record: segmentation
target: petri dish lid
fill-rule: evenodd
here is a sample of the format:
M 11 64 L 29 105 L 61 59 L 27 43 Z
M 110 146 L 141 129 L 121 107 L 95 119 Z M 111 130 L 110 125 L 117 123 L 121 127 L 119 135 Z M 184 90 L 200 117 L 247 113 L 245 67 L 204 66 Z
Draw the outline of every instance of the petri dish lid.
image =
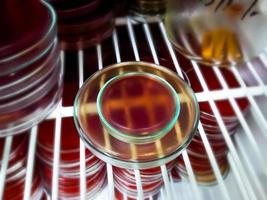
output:
M 123 62 L 125 63 L 115 64 L 97 72 L 86 81 L 76 96 L 74 108 L 74 118 L 76 126 L 81 137 L 91 152 L 101 159 L 118 167 L 134 169 L 144 169 L 159 166 L 167 163 L 177 157 L 181 152 L 189 143 L 194 135 L 199 119 L 199 110 L 197 101 L 191 88 L 181 79 L 171 71 L 158 65 L 144 62 Z

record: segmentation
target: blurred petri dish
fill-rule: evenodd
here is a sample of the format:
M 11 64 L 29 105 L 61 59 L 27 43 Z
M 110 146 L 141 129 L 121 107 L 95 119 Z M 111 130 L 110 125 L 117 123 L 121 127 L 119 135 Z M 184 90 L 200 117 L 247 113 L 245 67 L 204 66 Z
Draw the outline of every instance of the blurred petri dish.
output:
M 68 198 L 75 199 L 80 199 L 80 174 L 76 175 L 78 176 L 59 176 L 59 198 L 62 199 Z M 86 199 L 92 199 L 99 192 L 104 188 L 106 180 L 106 170 L 105 166 L 101 166 L 103 167 L 99 168 L 98 172 L 94 174 L 86 174 Z M 44 172 L 42 175 L 43 177 L 44 184 L 48 191 L 51 192 L 52 180 L 52 168 L 49 167 L 45 165 L 41 165 Z
M 198 105 L 195 97 L 192 91 L 187 84 L 171 71 L 158 65 L 144 62 L 124 62 L 126 63 L 115 64 L 97 72 L 86 81 L 76 96 L 74 108 L 74 117 L 76 126 L 80 136 L 92 153 L 101 159 L 118 167 L 134 169 L 141 169 L 155 167 L 165 164 L 176 158 L 192 139 L 198 123 L 199 115 Z
M 123 169 L 114 168 L 114 182 L 115 188 L 121 192 L 123 194 L 134 199 L 137 197 L 138 190 L 136 186 L 136 181 L 134 175 L 131 178 L 129 175 L 121 173 L 121 169 L 122 171 Z M 163 185 L 163 181 L 162 177 L 160 177 L 155 180 L 151 180 L 145 181 L 143 177 L 142 182 L 142 186 L 143 190 L 144 198 L 148 198 L 149 196 L 153 196 L 158 193 L 159 193 L 160 190 L 162 185 Z
M 17 35 L 6 32 L 1 33 L 5 39 L 4 44 L 0 48 L 0 76 L 4 76 L 26 67 L 37 60 L 45 54 L 45 49 L 53 42 L 55 38 L 57 33 L 56 28 L 56 16 L 54 11 L 52 7 L 44 1 L 38 2 L 31 1 L 26 3 L 22 2 L 13 1 L 9 3 L 6 3 L 7 10 L 4 14 L 10 17 L 6 20 L 11 20 L 9 24 L 11 30 L 17 33 Z M 28 3 L 31 3 L 31 6 L 27 7 Z M 26 6 L 25 10 L 21 9 Z M 26 16 L 24 12 L 28 12 Z M 14 5 L 12 4 L 20 4 L 18 5 Z M 30 16 L 36 16 L 33 18 Z M 12 19 L 16 19 L 15 21 Z
M 11 181 L 7 181 L 5 184 L 5 188 L 3 196 L 3 199 L 23 199 L 24 190 L 25 184 L 26 171 L 25 169 L 25 174 L 23 178 L 18 179 Z M 35 200 L 39 200 L 43 190 L 42 184 L 39 176 L 35 173 L 33 177 L 33 179 L 31 189 L 31 199 Z
M 250 61 L 258 56 L 263 52 L 267 45 L 267 41 L 265 37 L 267 30 L 266 22 L 267 18 L 266 8 L 262 1 L 237 1 L 222 2 L 212 1 L 200 1 L 196 0 L 188 1 L 181 1 L 171 0 L 167 8 L 167 13 L 165 23 L 168 35 L 171 42 L 178 51 L 185 56 L 200 63 L 211 66 L 227 67 L 241 64 Z
M 58 103 L 61 97 L 62 91 L 63 69 L 60 65 L 60 62 L 58 62 L 58 66 L 48 80 L 44 84 L 40 85 L 33 92 L 22 97 L 16 98 L 12 101 L 1 104 L 0 114 L 1 112 L 0 121 L 0 137 L 4 137 L 8 135 L 12 135 L 20 133 L 30 128 L 34 125 L 38 123 L 50 114 L 54 110 Z
M 50 91 L 57 83 L 60 78 L 61 71 L 61 67 L 59 67 L 60 63 L 60 62 L 59 58 L 54 64 L 54 69 L 49 76 L 40 83 L 32 88 L 31 92 L 27 91 L 23 92 L 23 93 L 13 97 L 6 99 L 2 100 L 1 98 L 0 103 L 1 101 L 0 109 L 0 113 L 5 114 L 9 112 L 13 112 L 20 109 L 30 105 L 32 103 L 39 100 L 40 99 Z
M 114 23 L 113 7 L 109 4 L 105 2 L 97 0 L 87 2 L 78 2 L 68 3 L 58 2 L 58 6 L 55 6 L 57 11 L 58 15 L 62 14 L 61 11 L 66 12 L 70 11 L 67 18 L 61 19 L 58 20 L 59 32 L 59 36 L 61 43 L 61 48 L 69 50 L 76 50 L 88 48 L 100 43 L 107 38 L 111 36 L 113 31 Z M 62 7 L 63 10 L 57 9 L 57 7 Z M 78 14 L 74 14 L 74 12 L 80 12 Z M 78 11 L 81 8 L 83 12 Z M 88 9 L 93 9 L 89 12 Z
M 77 29 L 75 32 L 68 34 L 63 34 L 59 33 L 59 36 L 61 40 L 61 47 L 64 49 L 75 50 L 80 49 L 84 49 L 89 48 L 95 45 L 100 43 L 108 38 L 112 35 L 114 27 L 114 19 L 110 19 L 108 22 L 97 28 L 93 30 L 89 30 L 89 32 L 77 32 Z
M 12 75 L 7 78 L 6 83 L 8 83 L 0 87 L 0 93 L 1 97 L 0 98 L 1 100 L 13 97 L 20 94 L 24 92 L 28 92 L 35 86 L 39 84 L 42 84 L 42 81 L 46 79 L 51 74 L 55 67 L 59 57 L 59 49 L 56 41 L 55 41 L 49 51 L 47 52 L 48 54 L 43 57 L 39 60 L 34 63 L 31 64 L 32 66 L 27 67 L 27 70 L 22 70 L 12 74 Z
M 193 152 L 197 152 L 197 153 L 205 155 L 206 154 L 206 150 L 204 144 L 202 142 L 198 143 L 194 141 L 193 140 L 187 148 L 188 149 L 192 151 Z M 213 144 L 211 146 L 214 153 L 218 154 L 222 154 L 228 151 L 228 150 L 227 146 L 223 145 L 219 145 Z
M 51 3 L 55 9 L 57 13 L 58 17 L 58 20 L 65 20 L 71 18 L 76 18 L 93 12 L 97 9 L 101 1 L 99 0 L 92 0 L 88 1 L 52 1 Z
M 9 84 L 12 85 L 14 81 L 15 82 L 18 81 L 28 74 L 32 72 L 37 68 L 39 67 L 35 64 L 33 63 L 40 62 L 40 60 L 44 60 L 49 54 L 49 53 L 54 45 L 54 41 L 52 41 L 52 43 L 44 50 L 44 54 L 39 59 L 32 63 L 29 63 L 26 68 L 21 69 L 11 73 L 4 76 L 1 76 L 0 85 L 1 86 L 9 86 Z
M 134 19 L 142 22 L 147 20 L 155 18 L 155 19 L 159 19 L 163 18 L 165 13 L 167 4 L 167 0 L 130 0 L 128 3 L 129 11 L 133 18 Z
M 203 175 L 206 174 L 212 174 L 213 172 L 212 166 L 211 166 L 210 162 L 205 162 L 201 161 L 195 162 L 190 160 L 191 162 L 192 168 L 195 174 Z M 217 162 L 218 166 L 226 165 L 224 164 L 227 163 L 227 159 L 225 155 L 224 159 L 222 159 L 218 161 Z M 180 162 L 178 162 L 179 167 L 185 171 L 186 171 L 185 163 L 182 161 Z
M 12 145 L 11 148 L 9 156 L 9 162 L 15 157 L 17 156 L 15 155 L 19 153 L 18 149 L 19 150 L 21 146 L 25 145 L 25 142 L 23 141 L 26 141 L 28 137 L 27 138 L 27 133 L 24 133 L 13 137 Z M 0 138 L 0 166 L 2 162 L 2 159 L 5 143 L 6 138 Z
M 213 171 L 209 173 L 194 172 L 194 174 L 196 178 L 197 183 L 204 186 L 210 186 L 215 185 L 217 184 L 217 180 L 215 175 Z M 223 178 L 225 179 L 227 176 L 229 172 L 230 168 L 228 162 L 224 162 L 226 163 L 222 163 L 219 167 L 221 173 Z M 178 163 L 178 168 L 181 176 L 187 177 L 188 175 L 186 170 L 183 165 L 179 165 Z
M 88 13 L 87 15 L 79 17 L 75 17 L 71 19 L 67 20 L 66 20 L 58 25 L 59 33 L 62 34 L 69 34 L 73 33 L 74 34 L 83 33 L 87 33 L 91 31 L 93 31 L 102 26 L 109 23 L 111 21 L 113 21 L 113 13 L 111 8 L 106 5 L 101 5 L 98 9 L 91 13 Z

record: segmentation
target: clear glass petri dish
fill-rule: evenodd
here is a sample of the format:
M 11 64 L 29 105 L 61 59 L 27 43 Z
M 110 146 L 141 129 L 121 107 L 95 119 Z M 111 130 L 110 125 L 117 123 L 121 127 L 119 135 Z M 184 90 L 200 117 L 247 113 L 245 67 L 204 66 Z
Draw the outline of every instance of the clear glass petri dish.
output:
M 179 52 L 188 58 L 205 65 L 212 66 L 225 67 L 241 65 L 259 56 L 267 46 L 267 42 L 266 38 L 267 28 L 266 23 L 267 19 L 266 4 L 262 1 L 225 1 L 223 2 L 218 0 L 210 1 L 201 1 L 197 0 L 183 1 L 171 0 L 168 5 L 165 23 L 168 35 L 171 42 Z
M 59 178 L 59 198 L 62 199 L 80 199 L 80 173 L 75 176 L 63 176 L 60 173 Z M 104 188 L 106 180 L 106 169 L 105 165 L 100 167 L 96 173 L 92 174 L 90 174 L 86 173 L 86 199 L 90 199 L 93 197 Z M 53 172 L 52 168 L 46 165 L 41 165 L 42 169 L 44 173 L 42 175 L 43 182 L 48 191 L 51 192 L 52 180 L 52 176 Z
M 81 137 L 91 152 L 101 159 L 117 167 L 133 169 L 142 169 L 156 167 L 167 163 L 176 158 L 189 143 L 193 137 L 199 120 L 199 110 L 197 102 L 193 92 L 184 81 L 171 71 L 158 65 L 144 62 L 126 62 L 115 64 L 97 72 L 88 79 L 79 91 L 75 99 L 74 108 L 74 118 L 77 129 Z
M 25 70 L 20 70 L 15 73 L 13 73 L 8 77 L 3 77 L 7 80 L 4 80 L 5 83 L 2 85 L 0 85 L 0 98 L 1 100 L 13 97 L 27 91 L 30 93 L 29 90 L 30 90 L 35 86 L 39 84 L 51 74 L 55 67 L 55 63 L 59 62 L 58 61 L 59 55 L 59 48 L 57 43 L 57 39 L 55 39 L 46 55 L 45 55 L 39 60 L 38 60 L 27 67 L 27 71 Z
M 12 99 L 12 101 L 5 101 L 5 103 L 0 105 L 0 114 L 1 112 L 0 121 L 0 137 L 5 137 L 5 136 L 18 134 L 24 131 L 29 129 L 41 121 L 51 113 L 56 107 L 61 98 L 62 92 L 63 72 L 63 68 L 58 60 L 56 67 L 50 77 L 46 81 L 39 85 L 30 93 L 23 96 L 17 97 Z
M 27 17 L 22 17 L 26 15 L 20 12 L 22 11 L 17 11 L 15 7 L 10 7 L 13 5 L 7 5 L 8 11 L 7 16 L 11 15 L 7 20 L 14 18 L 14 16 L 21 14 L 22 16 L 19 21 L 17 25 L 10 22 L 11 26 L 16 26 L 9 28 L 18 32 L 17 36 L 12 38 L 7 39 L 8 43 L 6 42 L 0 48 L 0 76 L 5 76 L 22 69 L 39 59 L 48 51 L 47 47 L 52 44 L 57 35 L 56 20 L 56 15 L 53 8 L 47 3 L 43 1 L 31 3 L 30 9 L 26 7 L 25 10 L 33 15 L 28 14 Z M 23 2 L 18 4 L 23 7 Z M 3 33 L 5 37 L 9 34 Z M 35 16 L 34 19 L 30 16 Z M 29 16 L 31 17 L 29 20 Z

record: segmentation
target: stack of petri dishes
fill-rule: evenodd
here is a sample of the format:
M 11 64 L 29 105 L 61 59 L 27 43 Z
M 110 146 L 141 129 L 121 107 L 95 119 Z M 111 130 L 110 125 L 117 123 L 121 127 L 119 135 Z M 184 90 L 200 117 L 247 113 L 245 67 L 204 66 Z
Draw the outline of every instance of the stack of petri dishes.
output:
M 3 200 L 15 199 L 23 199 L 25 184 L 27 156 L 28 144 L 28 138 L 27 134 L 19 134 L 21 135 L 14 136 L 13 139 L 11 150 L 8 160 L 8 165 L 4 187 Z M 36 169 L 33 175 L 31 193 L 31 199 L 35 200 L 39 200 L 44 194 L 44 192 L 39 175 L 37 173 Z M 3 161 L 1 156 L 3 155 L 4 145 L 5 139 L 0 139 L 0 168 Z
M 118 200 L 122 200 L 126 197 L 129 199 L 134 199 L 138 196 L 138 192 L 136 184 L 136 179 L 135 175 L 134 170 L 115 167 L 114 166 L 113 171 L 114 172 L 116 199 Z M 163 183 L 163 179 L 160 167 L 153 167 L 155 168 L 144 169 L 140 170 L 142 184 L 143 190 L 144 199 L 148 199 L 150 198 L 155 199 L 158 195 L 160 191 L 161 187 Z M 175 165 L 175 161 L 173 161 L 166 164 L 167 169 L 169 173 L 170 174 L 172 170 Z
M 136 199 L 137 194 L 136 181 L 134 173 L 134 169 L 139 169 L 141 173 L 141 179 L 145 198 L 156 197 L 160 190 L 163 182 L 160 167 L 165 163 L 170 174 L 174 164 L 172 161 L 176 159 L 183 150 L 189 143 L 193 137 L 198 123 L 199 115 L 198 105 L 193 92 L 188 85 L 171 71 L 161 66 L 146 62 L 124 62 L 107 67 L 97 72 L 88 79 L 79 91 L 76 97 L 74 107 L 74 117 L 77 129 L 82 139 L 90 150 L 93 153 L 99 158 L 115 166 L 114 169 L 114 176 L 116 191 L 116 195 L 118 199 L 128 198 L 129 199 Z
M 166 10 L 167 4 L 167 0 L 131 0 L 128 2 L 129 10 L 130 14 L 134 17 L 133 18 L 139 21 L 144 21 L 155 18 L 158 19 L 163 18 L 164 15 Z
M 62 124 L 62 133 L 60 153 L 59 176 L 59 199 L 80 199 L 80 178 L 81 174 L 80 169 L 80 144 L 79 137 L 75 128 L 72 118 L 64 118 Z M 44 184 L 49 194 L 52 187 L 53 161 L 54 149 L 54 144 L 53 121 L 46 121 L 39 126 L 39 131 L 37 147 L 37 153 L 38 157 L 41 162 L 42 176 Z M 88 150 L 86 150 L 86 155 L 85 159 L 86 165 L 85 173 L 86 179 L 86 198 L 92 198 L 105 186 L 106 178 L 106 170 L 105 163 L 96 157 Z
M 0 26 L 5 27 L 4 32 L 1 29 L 0 50 L 0 137 L 17 134 L 30 128 L 45 118 L 55 108 L 61 97 L 62 89 L 62 80 L 63 70 L 60 64 L 59 48 L 57 43 L 56 18 L 55 14 L 51 6 L 44 2 L 40 1 L 29 1 L 25 2 L 15 1 L 5 1 L 3 7 L 5 12 L 0 14 L 5 22 L 0 21 L 0 24 L 7 22 L 6 26 Z
M 63 0 L 47 0 L 52 4 L 56 11 L 58 16 L 58 22 L 59 36 L 61 43 L 61 48 L 69 50 L 78 50 L 88 48 L 93 46 L 110 37 L 113 31 L 114 24 L 113 7 L 111 3 L 103 0 L 92 0 L 88 1 L 84 0 L 73 1 Z
M 200 120 L 210 144 L 216 159 L 222 174 L 226 176 L 229 169 L 227 158 L 228 148 L 218 123 L 208 102 L 199 102 L 200 112 Z M 191 142 L 187 148 L 189 157 L 196 176 L 197 181 L 202 184 L 211 184 L 216 183 L 216 179 L 212 168 L 206 151 L 198 130 L 196 135 Z M 226 128 L 231 136 L 234 134 L 239 127 L 239 121 L 229 101 L 227 100 L 221 100 L 216 102 L 216 104 Z M 228 85 L 232 88 L 236 87 L 240 87 L 237 81 L 232 72 L 226 69 L 222 69 L 223 75 Z M 202 72 L 205 74 L 205 77 L 210 77 L 210 79 L 205 79 L 209 87 L 215 89 L 220 89 L 219 86 L 216 86 L 215 79 L 211 79 L 214 75 L 211 68 L 201 67 Z M 245 98 L 240 98 L 236 100 L 236 101 L 244 116 L 248 113 L 249 109 L 249 101 Z M 195 85 L 198 82 L 197 77 L 193 75 L 192 71 L 188 71 L 187 74 L 189 84 Z M 185 169 L 185 165 L 182 158 L 178 158 L 178 167 L 182 175 L 183 174 L 187 174 Z

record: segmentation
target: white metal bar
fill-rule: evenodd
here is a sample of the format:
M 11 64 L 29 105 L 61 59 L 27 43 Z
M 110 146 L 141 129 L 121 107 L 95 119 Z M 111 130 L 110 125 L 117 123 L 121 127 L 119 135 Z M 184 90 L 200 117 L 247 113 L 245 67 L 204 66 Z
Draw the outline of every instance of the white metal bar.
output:
M 5 183 L 6 175 L 7 170 L 8 166 L 9 157 L 11 149 L 12 141 L 13 141 L 13 137 L 11 136 L 7 136 L 5 140 L 4 149 L 3 153 L 2 158 L 0 178 L 0 199 L 2 199 L 4 192 Z
M 100 71 L 103 67 L 102 52 L 102 46 L 99 44 L 97 44 L 96 48 L 97 52 L 98 64 L 98 68 Z
M 153 57 L 154 62 L 157 64 L 159 64 L 158 56 L 157 55 L 154 44 L 151 32 L 150 31 L 149 27 L 147 23 L 144 23 L 143 26 L 147 40 L 150 47 L 151 52 Z
M 252 73 L 256 80 L 259 84 L 260 86 L 264 86 L 265 85 L 264 82 L 263 82 L 258 74 L 251 63 L 249 62 L 248 61 L 247 66 Z M 267 94 L 267 90 L 265 91 L 266 93 L 264 94 Z
M 117 17 L 115 20 L 115 25 L 118 26 L 123 26 L 127 24 L 127 18 L 125 17 Z M 146 22 L 149 23 L 157 23 L 158 21 L 158 19 L 154 18 L 153 18 L 146 19 Z M 135 20 L 131 20 L 133 21 L 131 23 L 135 24 L 139 24 L 141 23 Z
M 79 82 L 79 88 L 82 87 L 84 80 L 84 52 L 83 50 L 79 50 L 78 53 L 78 72 L 79 76 L 78 74 Z
M 195 199 L 200 200 L 202 200 L 203 199 L 201 194 L 200 193 L 199 188 L 198 188 L 196 179 L 192 168 L 188 154 L 186 150 L 184 150 L 182 154 L 183 158 L 185 164 L 189 179 L 191 185 L 195 198 Z
M 223 178 L 220 171 L 218 164 L 216 160 L 213 152 L 210 145 L 205 133 L 202 125 L 200 121 L 198 127 L 200 135 L 207 153 L 213 170 L 216 178 L 220 187 L 220 189 L 225 199 L 230 199 L 230 196 L 224 183 Z M 200 71 L 196 71 L 195 67 L 196 68 L 199 70 L 197 65 L 196 62 L 192 61 L 190 62 L 193 64 L 193 68 L 194 68 L 199 78 L 204 91 L 209 91 L 205 81 L 203 77 L 200 77 L 201 73 L 199 74 Z M 184 45 L 187 45 L 187 41 L 185 41 L 186 44 Z
M 248 125 L 237 103 L 232 97 L 229 97 L 229 100 L 232 107 L 235 113 L 236 114 L 241 125 L 242 126 L 245 133 L 249 139 L 249 140 L 251 144 L 253 150 L 254 149 L 256 157 L 258 158 L 260 165 L 264 172 L 267 167 L 261 152 L 253 135 L 252 131 Z M 214 68 L 214 71 L 219 80 L 219 81 L 224 89 L 229 89 L 229 88 L 221 72 L 218 68 Z M 267 129 L 266 130 L 267 132 Z
M 52 200 L 57 200 L 58 198 L 58 187 L 59 169 L 60 155 L 61 137 L 61 117 L 59 114 L 56 118 L 55 131 L 54 149 L 53 162 L 53 167 L 52 184 Z M 61 100 L 58 107 L 60 108 L 62 104 L 62 102 Z
M 173 177 L 171 174 L 169 177 L 170 181 L 171 185 L 170 183 L 171 187 L 171 191 L 173 191 L 174 193 L 175 189 Z M 172 194 L 172 195 L 176 196 L 173 194 Z
M 85 146 L 82 140 L 80 138 L 80 198 L 81 200 L 85 200 L 86 198 L 86 189 L 87 191 L 86 184 L 86 163 Z M 80 88 L 83 84 L 84 80 L 84 54 L 83 50 L 79 50 L 78 53 L 78 63 L 79 81 L 79 86 Z
M 109 197 L 113 199 L 115 199 L 114 182 L 113 171 L 112 164 L 111 166 L 108 162 L 106 165 L 107 169 L 108 187 Z M 98 67 L 100 71 L 103 67 L 102 50 L 102 48 L 100 44 L 98 44 L 97 47 L 97 51 Z M 120 60 L 120 58 L 118 42 L 117 34 L 113 32 L 113 41 L 116 47 L 115 48 L 116 58 Z
M 141 179 L 140 170 L 134 170 L 136 182 L 137 190 L 137 198 L 138 200 L 142 200 L 144 199 L 143 194 L 142 182 Z
M 154 44 L 151 32 L 150 31 L 149 27 L 147 23 L 144 23 L 143 26 L 148 43 L 153 57 L 154 62 L 157 64 L 159 64 L 159 62 L 156 50 Z M 161 169 L 163 176 L 164 182 L 167 194 L 168 199 L 173 199 L 174 197 L 172 193 L 174 191 L 171 188 L 171 186 L 168 174 L 166 167 L 166 165 L 162 166 L 161 165 Z
M 256 174 L 252 164 L 249 160 L 247 156 L 243 145 L 240 140 L 238 135 L 235 135 L 235 140 L 236 142 L 240 152 L 243 158 L 245 165 L 246 166 L 247 166 L 249 173 L 250 171 L 252 181 L 254 182 L 255 186 L 254 188 L 257 190 L 257 194 L 259 194 L 260 198 L 258 199 L 266 199 L 266 195 L 264 191 L 263 187 L 258 178 Z
M 266 69 L 267 69 L 267 50 L 266 52 L 259 55 L 260 60 L 262 61 Z
M 28 152 L 27 165 L 26 177 L 25 182 L 24 195 L 23 199 L 26 200 L 30 199 L 31 197 L 32 177 L 33 179 L 34 168 L 35 154 L 37 138 L 37 126 L 36 126 L 31 129 L 30 136 L 29 148 Z
M 120 63 L 121 61 L 121 59 L 119 47 L 119 42 L 116 27 L 113 32 L 112 39 L 113 37 L 113 43 L 115 51 L 116 59 L 117 63 Z
M 223 181 L 223 179 L 220 172 L 219 167 L 216 161 L 215 157 L 213 153 L 210 145 L 203 128 L 200 122 L 199 125 L 199 132 L 206 150 L 211 163 L 212 168 L 220 186 L 220 188 L 225 198 L 226 199 L 230 199 L 230 197 L 225 185 Z M 180 74 L 181 77 L 183 77 L 183 75 L 180 67 L 173 49 L 167 37 L 166 31 L 164 26 L 162 22 L 160 22 L 159 25 L 161 31 L 166 44 L 168 49 L 170 53 L 176 68 Z M 193 178 L 191 173 L 191 178 L 193 182 L 194 176 Z M 188 166 L 187 170 L 189 170 L 188 172 L 190 171 L 189 166 Z
M 248 179 L 240 160 L 237 154 L 237 152 L 232 141 L 230 137 L 230 135 L 221 117 L 217 107 L 216 108 L 215 102 L 211 99 L 208 101 L 210 105 L 215 117 L 217 121 L 223 136 L 224 136 L 226 142 L 230 152 L 232 155 L 234 159 L 234 160 L 238 167 L 244 182 L 245 182 L 246 186 L 247 186 L 251 185 Z M 208 91 L 208 87 L 201 72 L 200 71 L 199 67 L 196 63 L 195 61 L 191 61 L 192 64 L 195 71 L 204 90 L 204 91 Z M 254 191 L 249 187 L 247 187 L 247 189 L 249 192 L 251 199 L 256 199 Z
M 256 120 L 256 123 L 258 123 L 258 126 L 262 129 L 264 134 L 263 134 L 266 138 L 267 140 L 267 121 L 264 116 L 262 112 L 254 98 L 249 94 L 247 94 L 247 97 L 250 103 L 253 110 L 252 114 Z M 231 69 L 234 75 L 238 81 L 241 86 L 241 87 L 246 88 L 246 85 L 238 71 L 235 67 L 232 67 Z
M 180 66 L 176 57 L 175 52 L 169 40 L 168 39 L 167 35 L 166 30 L 162 21 L 159 22 L 159 27 L 160 29 L 164 40 L 170 54 L 175 67 L 177 72 L 180 77 L 184 77 L 183 76 Z
M 106 163 L 107 168 L 107 172 L 108 186 L 109 197 L 112 198 L 114 198 L 115 197 L 114 184 L 113 170 L 112 165 L 111 165 L 108 163 Z
M 233 172 L 235 178 L 238 184 L 237 184 L 241 192 L 242 196 L 244 200 L 249 200 L 249 196 L 246 189 L 241 177 L 235 164 L 234 163 L 233 159 L 230 153 L 229 155 L 228 153 L 227 158 L 228 156 L 228 161 L 230 165 L 231 169 Z
M 132 25 L 131 20 L 128 16 L 127 21 L 127 25 L 128 31 L 130 38 L 130 39 L 132 46 L 135 58 L 136 61 L 140 61 L 140 58 L 138 50 L 136 41 L 135 36 Z M 134 170 L 135 174 L 137 190 L 138 194 L 138 198 L 139 200 L 143 199 L 143 191 L 141 179 L 140 172 L 140 170 Z
M 213 152 L 209 142 L 206 135 L 203 127 L 201 123 L 200 122 L 198 127 L 201 138 L 207 153 L 209 159 L 213 170 L 216 178 L 220 187 L 220 189 L 225 198 L 229 200 L 230 198 L 230 196 L 228 192 L 222 177 L 218 164 L 216 160 Z
M 190 184 L 191 184 L 193 189 L 195 192 L 196 199 L 201 199 L 201 196 L 198 189 L 195 176 L 194 175 L 190 162 L 186 151 L 184 151 L 183 156 L 184 159 L 186 159 L 185 161 L 186 167 L 189 173 Z M 157 64 L 159 64 L 159 62 L 156 50 L 154 44 L 151 32 L 147 23 L 146 22 L 143 26 L 148 43 L 153 57 L 154 62 Z M 167 188 L 167 195 L 169 190 Z M 171 190 L 169 191 L 175 191 L 173 190 L 169 189 Z M 172 183 L 171 185 L 174 183 L 172 182 L 170 183 Z M 167 183 L 166 187 L 167 187 L 168 183 Z M 177 66 L 178 68 L 180 67 L 178 66 Z
M 174 196 L 173 196 L 170 184 L 170 182 L 167 169 L 166 166 L 167 165 L 162 165 L 161 167 L 161 171 L 163 179 L 166 192 L 167 195 L 167 199 L 170 200 L 174 199 Z
M 56 115 L 55 124 L 55 134 L 54 143 L 53 166 L 52 185 L 52 200 L 57 200 L 58 198 L 58 186 L 59 170 L 60 156 L 61 138 L 61 125 L 62 121 L 60 112 Z M 65 52 L 63 51 L 60 52 L 61 60 L 61 67 L 64 68 L 65 60 Z M 61 99 L 57 108 L 59 110 L 61 110 L 62 106 L 62 101 Z
M 219 100 L 228 99 L 230 95 L 231 97 L 236 98 L 248 97 L 248 95 L 253 96 L 260 96 L 264 94 L 267 89 L 267 86 L 262 87 L 258 86 L 260 87 L 237 88 L 226 90 L 225 89 L 213 91 L 206 91 L 195 93 L 196 99 L 197 97 L 198 102 L 205 102 L 211 99 L 214 100 Z M 67 107 L 63 107 L 59 110 L 60 109 L 56 109 L 47 117 L 48 121 L 50 119 L 55 119 L 58 114 L 60 114 L 62 118 L 68 117 L 72 117 L 73 115 L 73 108 L 74 107 L 71 106 Z
M 255 96 L 259 96 L 264 95 L 267 89 L 267 85 L 263 86 L 261 86 L 242 88 L 235 88 L 227 90 L 223 89 L 222 90 L 206 91 L 200 92 L 195 94 L 198 100 L 199 101 L 204 102 L 202 101 L 207 101 L 210 99 L 215 100 L 219 100 L 226 99 L 230 96 L 234 98 L 240 98 L 245 97 L 248 95 Z
M 128 16 L 127 21 L 127 26 L 131 42 L 135 58 L 136 61 L 140 61 L 140 57 L 138 51 L 136 40 L 134 34 L 133 27 L 131 21 L 131 20 Z

